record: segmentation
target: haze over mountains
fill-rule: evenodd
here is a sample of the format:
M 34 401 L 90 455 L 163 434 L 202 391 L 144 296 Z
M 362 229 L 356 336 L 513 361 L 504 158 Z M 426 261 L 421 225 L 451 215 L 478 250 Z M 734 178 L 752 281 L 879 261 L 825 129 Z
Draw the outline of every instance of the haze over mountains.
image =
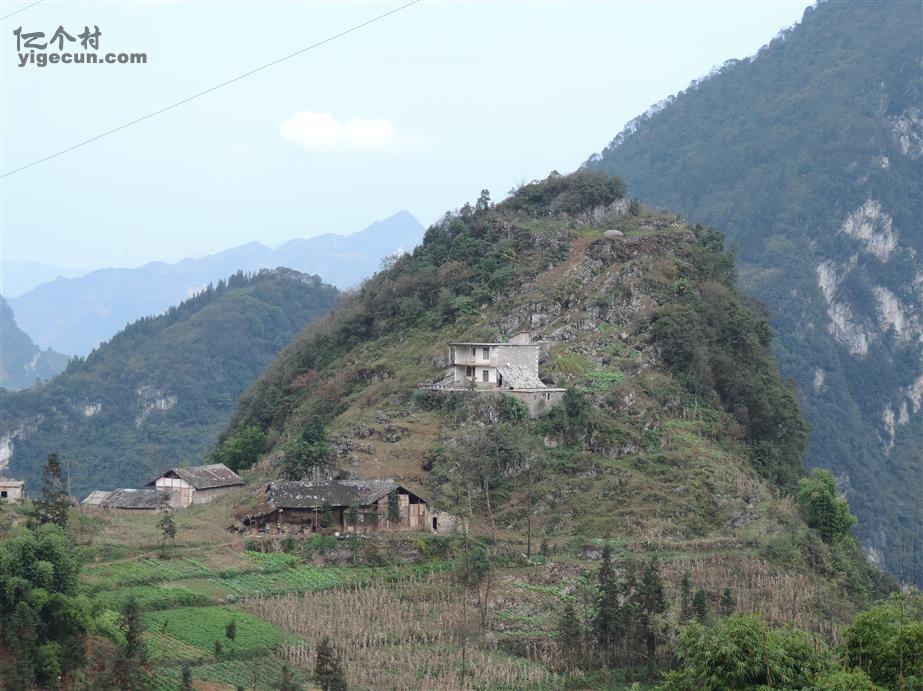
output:
M 2 343 L 0 350 L 0 387 L 13 391 L 33 386 L 38 382 L 47 380 L 65 369 L 69 358 L 52 350 L 42 351 L 17 325 L 12 311 L 4 299 L 0 296 L 0 336 Z
M 85 355 L 134 320 L 159 313 L 202 290 L 206 286 L 238 271 L 251 272 L 264 268 L 284 267 L 319 276 L 326 282 L 343 289 L 352 287 L 377 270 L 383 257 L 414 248 L 422 238 L 423 227 L 408 211 L 402 211 L 351 235 L 326 234 L 288 242 L 274 249 L 255 242 L 201 258 L 187 259 L 171 264 L 156 262 L 136 268 L 106 268 L 75 278 L 59 278 L 43 284 L 9 301 L 19 325 L 39 346 L 71 355 Z
M 4 395 L 0 413 L 0 467 L 8 463 L 12 475 L 40 488 L 41 469 L 49 453 L 58 452 L 71 466 L 73 493 L 133 485 L 175 464 L 199 461 L 226 423 L 238 396 L 306 324 L 330 311 L 341 293 L 320 279 L 287 269 L 272 269 L 250 276 L 237 273 L 158 316 L 142 318 L 121 331 L 84 359 L 72 361 L 64 372 L 40 387 Z
M 807 10 L 800 25 L 782 33 L 750 60 L 729 61 L 717 72 L 631 122 L 600 155 L 593 156 L 586 166 L 623 176 L 631 193 L 647 203 L 684 213 L 689 220 L 711 224 L 723 231 L 739 256 L 741 285 L 770 306 L 777 337 L 775 348 L 784 375 L 796 379 L 812 431 L 807 463 L 833 469 L 860 520 L 857 529 L 872 556 L 896 574 L 908 575 L 920 529 L 914 518 L 923 490 L 923 198 L 923 107 L 920 53 L 923 6 L 917 2 L 823 2 Z

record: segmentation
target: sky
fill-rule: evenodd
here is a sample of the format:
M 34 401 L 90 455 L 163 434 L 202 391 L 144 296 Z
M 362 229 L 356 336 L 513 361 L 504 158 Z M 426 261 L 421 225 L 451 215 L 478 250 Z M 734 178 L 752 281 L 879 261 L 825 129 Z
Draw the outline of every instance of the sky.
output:
M 810 2 L 793 1 L 447 2 L 424 0 L 365 27 L 56 158 L 0 179 L 0 258 L 89 270 L 200 256 L 256 240 L 270 246 L 326 232 L 351 233 L 405 208 L 426 225 L 489 189 L 495 201 L 522 182 L 572 170 L 604 146 L 637 114 L 728 60 L 753 54 L 781 29 L 797 22 Z M 0 16 L 21 10 L 0 22 L 0 172 L 7 173 L 400 7 L 403 2 L 209 1 L 158 2 L 145 0 L 2 2 Z M 147 64 L 19 66 L 15 29 L 52 35 L 60 25 L 75 38 L 87 27 L 100 29 L 98 53 L 147 53 Z

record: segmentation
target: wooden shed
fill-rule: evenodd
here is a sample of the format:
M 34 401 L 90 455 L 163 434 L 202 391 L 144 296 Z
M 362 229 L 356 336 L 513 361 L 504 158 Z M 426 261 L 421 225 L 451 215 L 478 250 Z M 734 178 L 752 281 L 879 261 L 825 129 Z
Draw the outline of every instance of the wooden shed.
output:
M 252 531 L 273 533 L 282 532 L 314 532 L 325 529 L 344 532 L 395 531 L 434 531 L 428 502 L 414 492 L 390 480 L 329 480 L 322 482 L 290 481 L 271 482 L 264 488 L 265 502 L 254 512 L 244 517 L 243 521 Z M 389 502 L 396 498 L 399 520 L 389 520 Z M 350 513 L 354 508 L 358 513 L 358 520 L 354 525 L 350 519 Z
M 123 488 L 107 491 L 98 490 L 90 493 L 81 503 L 81 509 L 88 511 L 96 511 L 109 509 L 144 512 L 156 512 L 169 505 L 170 497 L 169 493 L 154 489 L 127 489 Z
M 206 503 L 236 487 L 242 486 L 244 482 L 240 476 L 223 464 L 210 464 L 212 465 L 180 467 L 170 469 L 148 483 L 145 487 L 168 491 L 171 495 L 171 505 L 178 508 L 186 507 L 192 504 Z

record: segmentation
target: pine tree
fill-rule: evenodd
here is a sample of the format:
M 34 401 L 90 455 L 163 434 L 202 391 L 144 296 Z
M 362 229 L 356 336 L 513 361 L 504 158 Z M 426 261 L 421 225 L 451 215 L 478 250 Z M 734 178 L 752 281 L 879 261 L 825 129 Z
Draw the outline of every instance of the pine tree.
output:
M 329 637 L 325 636 L 318 644 L 316 649 L 315 680 L 323 691 L 346 691 L 347 687 L 344 673 L 337 654 L 330 641 Z
M 611 548 L 607 545 L 603 548 L 602 561 L 598 574 L 598 591 L 596 615 L 593 622 L 597 642 L 603 657 L 603 662 L 607 665 L 614 646 L 621 639 L 623 632 L 620 596 L 620 587 L 611 562 Z
M 320 511 L 319 522 L 320 527 L 325 528 L 329 528 L 333 521 L 333 516 L 332 507 L 328 500 L 324 500 Z
M 692 612 L 695 619 L 701 623 L 705 623 L 708 616 L 708 598 L 707 593 L 704 588 L 699 588 L 694 595 L 692 603 Z
M 573 604 L 569 601 L 565 607 L 558 625 L 558 638 L 560 653 L 565 669 L 580 668 L 583 655 L 583 631 Z
M 176 525 L 173 516 L 172 509 L 166 504 L 162 510 L 162 514 L 157 526 L 161 529 L 160 550 L 161 558 L 165 559 L 167 556 L 167 543 L 174 543 L 177 531 Z
M 142 691 L 148 688 L 149 682 L 147 675 L 147 658 L 145 644 L 143 637 L 143 625 L 140 607 L 136 599 L 132 597 L 125 604 L 120 620 L 120 627 L 124 635 L 125 643 L 122 647 L 115 662 L 115 671 L 118 688 L 128 691 Z
M 387 515 L 392 528 L 397 527 L 400 522 L 400 514 L 398 494 L 395 492 L 391 492 L 388 496 L 388 506 Z
M 233 619 L 226 624 L 225 629 L 225 634 L 227 639 L 232 642 L 236 639 L 237 631 L 236 625 L 236 621 Z
M 680 586 L 681 597 L 680 620 L 684 621 L 688 620 L 691 616 L 692 586 L 690 574 L 688 571 L 684 573 Z
M 734 612 L 736 608 L 736 599 L 734 598 L 730 588 L 726 587 L 723 592 L 719 603 L 722 616 L 728 616 Z
M 188 666 L 184 665 L 181 670 L 181 682 L 180 691 L 193 691 L 192 678 L 191 670 Z
M 667 610 L 667 604 L 663 581 L 660 572 L 659 562 L 655 557 L 648 564 L 644 570 L 637 591 L 639 633 L 644 639 L 649 666 L 653 668 L 656 658 L 656 652 L 657 644 L 663 634 L 662 619 L 661 615 Z
M 280 680 L 278 687 L 279 691 L 301 691 L 302 687 L 294 680 L 290 669 L 287 664 L 283 664 Z
M 57 453 L 51 453 L 43 470 L 43 481 L 40 499 L 34 502 L 35 517 L 40 524 L 53 523 L 63 527 L 67 527 L 70 502 L 60 461 Z

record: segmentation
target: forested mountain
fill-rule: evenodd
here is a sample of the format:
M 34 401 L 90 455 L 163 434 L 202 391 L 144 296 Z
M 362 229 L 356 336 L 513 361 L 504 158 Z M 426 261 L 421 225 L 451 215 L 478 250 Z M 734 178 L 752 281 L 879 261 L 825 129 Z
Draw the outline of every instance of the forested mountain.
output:
M 351 235 L 325 234 L 307 239 L 290 241 L 275 249 L 255 242 L 198 259 L 186 259 L 173 264 L 156 262 L 132 269 L 106 268 L 75 278 L 59 278 L 41 285 L 10 302 L 22 327 L 42 347 L 50 347 L 70 355 L 86 355 L 96 346 L 136 319 L 157 314 L 196 293 L 206 286 L 239 271 L 252 272 L 263 268 L 286 267 L 305 273 L 318 275 L 326 282 L 343 289 L 352 287 L 377 270 L 383 258 L 398 252 L 411 250 L 422 238 L 423 228 L 409 212 L 402 211 Z
M 90 490 L 134 485 L 175 464 L 199 462 L 229 418 L 237 398 L 304 325 L 331 310 L 338 298 L 339 292 L 319 279 L 287 269 L 274 269 L 249 276 L 239 273 L 156 317 L 144 318 L 130 325 L 84 359 L 74 359 L 63 373 L 41 387 L 4 396 L 0 412 L 0 439 L 5 457 L 12 452 L 8 473 L 38 487 L 43 464 L 50 453 L 57 452 L 70 469 L 71 488 L 78 496 Z
M 16 323 L 14 314 L 4 298 L 0 296 L 0 387 L 12 391 L 30 387 L 39 382 L 47 380 L 62 371 L 69 361 L 66 356 L 51 350 L 42 351 Z
M 806 11 L 801 23 L 779 35 L 750 59 L 735 60 L 633 121 L 586 167 L 622 175 L 633 195 L 651 204 L 681 212 L 693 222 L 709 223 L 725 233 L 740 262 L 740 284 L 772 308 L 776 352 L 784 376 L 795 378 L 812 430 L 807 463 L 832 469 L 859 519 L 858 531 L 870 553 L 895 573 L 909 579 L 922 531 L 915 519 L 923 489 L 923 261 L 923 117 L 921 53 L 923 42 L 923 6 L 918 2 L 853 2 L 822 2 Z M 917 580 L 923 582 L 923 559 L 917 559 Z
M 782 381 L 770 351 L 771 334 L 761 307 L 736 289 L 734 262 L 716 232 L 629 204 L 620 180 L 599 174 L 553 175 L 524 187 L 496 206 L 483 196 L 429 229 L 421 246 L 375 276 L 328 317 L 314 323 L 284 351 L 244 396 L 215 455 L 233 457 L 255 435 L 265 435 L 271 471 L 294 477 L 314 473 L 317 466 L 361 477 L 388 477 L 424 491 L 438 507 L 472 519 L 477 533 L 502 535 L 525 548 L 527 538 L 567 551 L 609 540 L 622 563 L 656 554 L 677 593 L 683 568 L 692 569 L 715 593 L 733 587 L 743 608 L 780 621 L 794 621 L 823 633 L 881 586 L 876 571 L 867 565 L 843 515 L 825 511 L 803 518 L 785 493 L 800 491 L 807 431 L 793 388 Z M 498 341 L 524 329 L 546 344 L 539 374 L 546 383 L 567 388 L 562 405 L 531 419 L 520 402 L 507 397 L 416 389 L 419 383 L 441 380 L 447 366 L 446 343 Z M 815 498 L 832 509 L 834 492 L 824 489 Z M 553 583 L 578 577 L 562 566 Z

